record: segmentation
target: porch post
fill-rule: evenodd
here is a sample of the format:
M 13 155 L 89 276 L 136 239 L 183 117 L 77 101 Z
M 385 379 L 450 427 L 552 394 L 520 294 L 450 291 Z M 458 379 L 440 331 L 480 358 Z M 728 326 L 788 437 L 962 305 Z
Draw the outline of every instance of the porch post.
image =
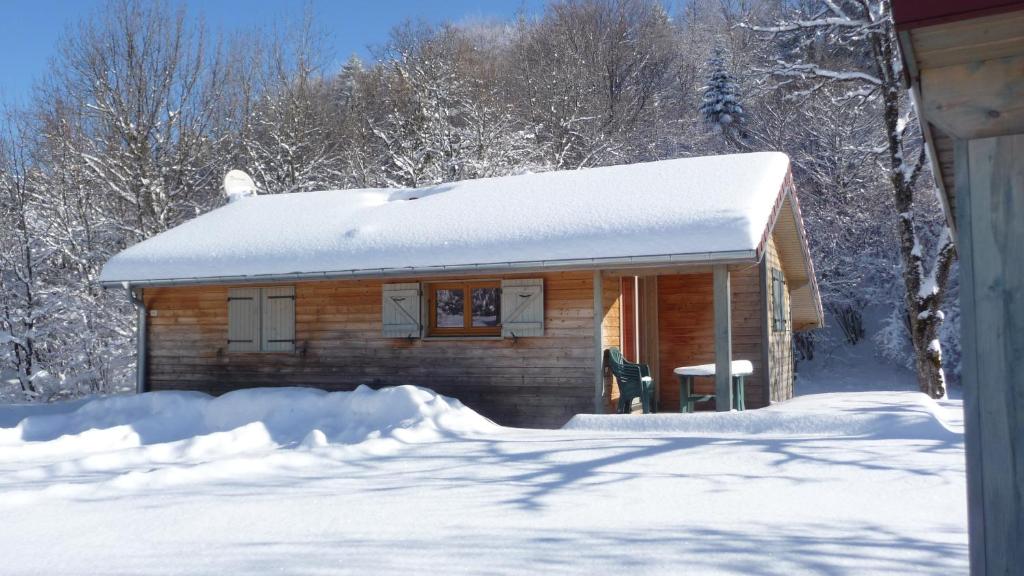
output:
M 604 395 L 603 336 L 602 329 L 604 313 L 603 308 L 603 291 L 602 274 L 600 270 L 595 270 L 593 274 L 593 316 L 594 328 L 593 332 L 595 356 L 595 369 L 594 414 L 604 413 Z
M 146 373 L 147 369 L 146 364 L 147 342 L 147 328 L 148 312 L 146 308 L 143 293 L 143 288 L 134 289 L 129 284 L 126 288 L 129 299 L 134 305 L 137 311 L 136 342 L 136 393 L 144 393 L 148 391 Z
M 971 574 L 1019 574 L 1024 564 L 1024 501 L 1021 497 L 1024 475 L 1024 399 L 1024 302 L 1020 299 L 1024 284 L 1024 228 L 1020 224 L 1024 219 L 1024 134 L 956 141 L 955 148 L 956 202 L 959 239 L 963 361 L 963 393 L 968 503 L 968 523 Z
M 714 341 L 716 373 L 715 380 L 716 407 L 717 411 L 730 411 L 733 404 L 731 379 L 731 360 L 732 356 L 731 335 L 731 298 L 730 273 L 726 265 L 714 265 L 713 271 L 714 331 Z

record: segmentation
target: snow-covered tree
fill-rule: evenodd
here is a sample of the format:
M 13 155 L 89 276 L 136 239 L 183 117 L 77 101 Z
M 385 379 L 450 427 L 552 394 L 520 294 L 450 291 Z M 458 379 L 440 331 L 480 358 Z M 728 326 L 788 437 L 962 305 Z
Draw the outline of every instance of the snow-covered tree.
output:
M 940 309 L 955 253 L 948 231 L 943 232 L 934 248 L 930 265 L 926 264 L 926 248 L 920 240 L 915 190 L 925 165 L 925 152 L 920 136 L 912 130 L 917 125 L 912 108 L 901 84 L 901 64 L 889 0 L 821 0 L 795 9 L 789 17 L 769 26 L 753 25 L 754 30 L 774 35 L 783 53 L 771 73 L 787 82 L 793 96 L 809 94 L 828 86 L 840 85 L 846 89 L 838 101 L 851 105 L 862 103 L 873 104 L 882 121 L 882 128 L 876 136 L 877 144 L 864 147 L 865 153 L 874 152 L 883 157 L 892 188 L 904 288 L 904 300 L 920 389 L 934 397 L 944 396 L 946 386 L 939 338 L 943 315 Z
M 570 169 L 748 149 L 784 150 L 790 156 L 824 301 L 833 318 L 849 318 L 851 327 L 864 326 L 860 313 L 873 303 L 895 311 L 877 341 L 897 358 L 904 333 L 913 336 L 917 370 L 937 382 L 936 333 L 948 345 L 955 327 L 937 328 L 951 253 L 929 197 L 913 191 L 922 175 L 919 136 L 900 86 L 886 4 L 878 0 L 817 0 L 804 2 L 694 0 L 670 9 L 657 0 L 553 0 L 541 12 L 507 21 L 438 26 L 401 25 L 373 59 L 338 61 L 309 17 L 280 31 L 240 30 L 229 37 L 207 34 L 200 20 L 181 9 L 142 0 L 111 0 L 65 35 L 49 74 L 40 81 L 31 106 L 18 112 L 18 128 L 6 134 L 0 180 L 0 396 L 36 399 L 125 389 L 132 379 L 134 313 L 122 290 L 102 290 L 95 281 L 104 262 L 116 251 L 221 204 L 220 179 L 232 167 L 250 171 L 266 192 L 286 193 L 321 188 L 407 186 L 547 169 Z M 777 87 L 746 70 L 772 69 Z M 761 26 L 761 33 L 735 25 L 743 20 Z M 709 45 L 723 50 L 708 63 Z M 724 136 L 707 131 L 706 117 Z
M 716 133 L 721 133 L 733 146 L 742 147 L 748 140 L 745 127 L 745 112 L 741 103 L 738 83 L 728 67 L 725 50 L 721 44 L 716 44 L 707 63 L 709 74 L 708 84 L 703 88 L 703 95 L 699 111 L 704 122 Z
M 311 12 L 306 12 L 302 20 L 278 33 L 263 33 L 236 43 L 231 47 L 231 58 L 238 73 L 236 89 L 249 96 L 227 114 L 238 114 L 237 124 L 231 128 L 231 162 L 250 173 L 265 193 L 286 193 L 337 188 L 344 184 L 341 162 L 342 150 L 346 143 L 335 131 L 338 122 L 339 104 L 332 97 L 332 83 L 327 75 L 323 33 L 317 26 Z
M 24 399 L 30 399 L 38 395 L 42 386 L 40 380 L 48 377 L 42 355 L 47 335 L 42 327 L 52 301 L 48 299 L 41 278 L 47 257 L 46 251 L 41 238 L 46 224 L 35 217 L 28 161 L 24 151 L 17 142 L 25 133 L 15 135 L 12 129 L 0 135 L 0 347 L 6 357 L 5 367 L 9 379 L 15 382 Z
M 677 146 L 666 144 L 665 140 L 678 132 L 671 129 L 679 121 L 667 113 L 673 106 L 674 73 L 677 55 L 674 48 L 674 33 L 669 16 L 660 2 L 649 0 L 610 1 L 591 0 L 552 3 L 537 22 L 521 19 L 511 47 L 513 59 L 510 75 L 514 81 L 513 104 L 536 137 L 536 146 L 542 151 L 541 164 L 558 170 L 625 162 L 629 159 L 652 159 L 672 154 Z

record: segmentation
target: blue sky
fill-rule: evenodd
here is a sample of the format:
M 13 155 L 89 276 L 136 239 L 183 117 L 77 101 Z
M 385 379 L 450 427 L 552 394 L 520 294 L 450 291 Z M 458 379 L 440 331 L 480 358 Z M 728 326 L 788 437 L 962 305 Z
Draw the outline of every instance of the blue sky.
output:
M 353 52 L 368 58 L 367 47 L 385 42 L 392 27 L 407 19 L 422 19 L 432 22 L 512 18 L 521 7 L 531 13 L 542 10 L 543 0 L 311 0 L 308 4 L 324 27 L 331 32 L 334 55 L 342 62 Z M 104 0 L 0 0 L 0 100 L 21 101 L 29 95 L 32 82 L 46 72 L 47 63 L 55 54 L 56 46 L 61 35 L 89 13 L 102 7 Z M 190 13 L 203 15 L 211 30 L 228 31 L 299 20 L 307 4 L 306 0 L 183 0 Z

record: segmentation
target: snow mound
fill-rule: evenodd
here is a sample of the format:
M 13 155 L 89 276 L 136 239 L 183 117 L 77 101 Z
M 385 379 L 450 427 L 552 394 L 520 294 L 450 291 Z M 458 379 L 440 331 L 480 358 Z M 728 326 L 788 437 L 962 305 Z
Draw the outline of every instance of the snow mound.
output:
M 909 439 L 958 440 L 962 431 L 945 416 L 943 408 L 924 394 L 913 392 L 873 392 L 869 393 L 835 393 L 804 396 L 763 409 L 740 412 L 700 412 L 691 414 L 665 413 L 649 415 L 577 415 L 565 425 L 564 429 L 610 432 L 670 433 L 703 436 L 865 437 L 879 439 Z
M 216 398 L 197 392 L 160 392 L 89 400 L 69 413 L 30 415 L 13 427 L 0 427 L 0 461 L 20 455 L 32 457 L 101 452 L 147 446 L 151 456 L 160 459 L 205 459 L 235 453 L 282 447 L 312 449 L 333 444 L 358 444 L 377 439 L 388 439 L 402 443 L 413 443 L 495 429 L 496 425 L 455 400 L 415 386 L 399 386 L 375 390 L 362 385 L 354 391 L 329 393 L 321 390 L 302 388 L 261 388 L 238 390 Z

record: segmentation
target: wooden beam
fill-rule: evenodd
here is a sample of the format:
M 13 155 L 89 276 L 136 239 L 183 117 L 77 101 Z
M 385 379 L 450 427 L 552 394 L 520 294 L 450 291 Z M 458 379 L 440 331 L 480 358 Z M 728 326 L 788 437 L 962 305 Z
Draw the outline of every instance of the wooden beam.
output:
M 147 348 L 148 324 L 148 316 L 149 312 L 144 305 L 144 288 L 134 289 L 134 293 L 130 294 L 136 305 L 137 313 L 136 354 L 137 365 L 136 382 L 136 393 L 143 393 L 148 392 L 147 371 L 147 364 L 146 360 L 148 352 Z
M 926 119 L 954 137 L 964 139 L 973 139 L 1020 133 L 1024 132 L 1024 55 L 921 70 L 920 79 L 923 115 Z
M 1024 134 L 961 142 L 956 146 L 962 329 L 964 400 L 971 574 L 1024 574 L 1024 478 L 1024 327 L 1024 225 Z
M 958 21 L 920 27 L 899 33 L 907 34 L 913 43 L 915 60 L 920 69 L 935 68 L 1002 58 L 1024 53 L 1024 10 L 1019 9 L 1013 12 L 970 18 Z
M 593 273 L 593 308 L 595 363 L 595 379 L 594 414 L 600 414 L 604 412 L 604 356 L 602 326 L 604 317 L 602 272 L 596 269 Z
M 771 404 L 772 377 L 771 354 L 771 320 L 769 316 L 768 300 L 770 296 L 768 264 L 768 256 L 762 259 L 759 268 L 759 288 L 761 343 L 760 347 L 761 355 L 761 380 L 762 404 L 765 408 Z
M 663 382 L 660 375 L 658 298 L 658 276 L 639 276 L 640 312 L 640 352 L 641 362 L 648 365 L 655 381 L 655 396 L 656 404 L 660 402 L 662 386 L 672 384 L 668 382 Z
M 714 316 L 714 341 L 716 372 L 715 381 L 716 407 L 717 411 L 729 411 L 732 406 L 731 363 L 732 356 L 731 327 L 731 296 L 730 273 L 727 267 L 723 265 L 715 265 L 713 272 Z

